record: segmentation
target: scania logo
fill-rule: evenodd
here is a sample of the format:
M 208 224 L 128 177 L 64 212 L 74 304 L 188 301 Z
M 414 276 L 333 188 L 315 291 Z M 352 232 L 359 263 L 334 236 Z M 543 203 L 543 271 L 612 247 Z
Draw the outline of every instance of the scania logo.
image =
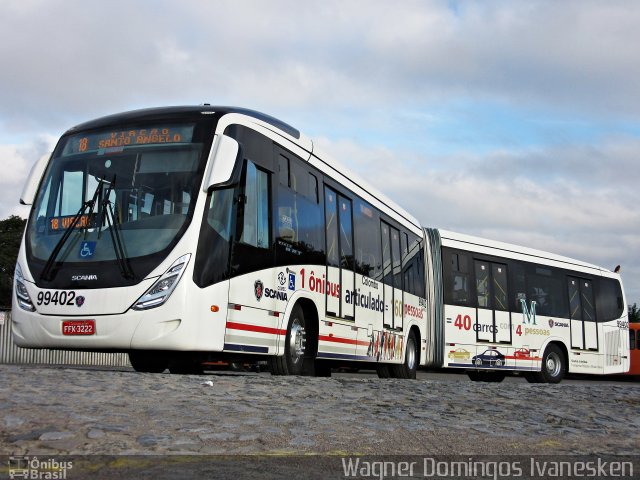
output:
M 83 275 L 73 275 L 71 278 L 72 281 L 94 281 L 98 280 L 98 276 L 94 274 L 87 274 Z
M 254 284 L 254 293 L 257 300 L 260 301 L 263 295 L 264 287 L 264 286 L 261 280 L 257 280 Z

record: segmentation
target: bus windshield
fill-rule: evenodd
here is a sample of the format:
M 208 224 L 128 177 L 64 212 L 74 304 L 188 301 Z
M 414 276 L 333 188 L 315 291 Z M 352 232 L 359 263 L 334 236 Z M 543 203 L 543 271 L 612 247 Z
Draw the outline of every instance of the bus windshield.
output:
M 98 262 L 119 262 L 133 260 L 163 251 L 176 240 L 189 218 L 197 195 L 202 145 L 193 141 L 194 125 L 152 125 L 146 128 L 105 130 L 96 132 L 75 134 L 64 139 L 58 147 L 44 177 L 32 212 L 26 239 L 31 259 L 44 262 L 71 263 L 77 266 Z M 70 228 L 66 238 L 60 241 Z

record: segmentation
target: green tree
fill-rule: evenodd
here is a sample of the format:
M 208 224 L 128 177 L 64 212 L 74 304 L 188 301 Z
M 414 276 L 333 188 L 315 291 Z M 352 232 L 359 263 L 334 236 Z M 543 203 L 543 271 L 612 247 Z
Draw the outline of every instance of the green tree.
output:
M 629 305 L 628 308 L 628 316 L 629 322 L 640 322 L 640 309 L 635 302 L 633 305 Z
M 26 220 L 14 215 L 8 218 L 0 221 L 0 308 L 9 308 L 11 304 L 13 281 L 14 274 L 17 256 L 26 222 Z

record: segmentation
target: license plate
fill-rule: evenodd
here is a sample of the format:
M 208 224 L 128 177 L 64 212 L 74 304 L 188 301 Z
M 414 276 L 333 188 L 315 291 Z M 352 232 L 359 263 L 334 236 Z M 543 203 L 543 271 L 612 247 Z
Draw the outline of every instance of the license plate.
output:
M 71 320 L 67 321 L 62 321 L 62 335 L 95 335 L 95 320 Z

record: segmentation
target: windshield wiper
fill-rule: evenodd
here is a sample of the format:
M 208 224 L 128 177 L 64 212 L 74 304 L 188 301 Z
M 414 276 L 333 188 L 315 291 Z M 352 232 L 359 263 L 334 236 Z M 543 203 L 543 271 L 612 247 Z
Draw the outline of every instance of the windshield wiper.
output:
M 115 255 L 119 264 L 121 272 L 124 278 L 129 279 L 134 278 L 134 273 L 131 267 L 125 252 L 122 236 L 117 222 L 112 203 L 109 199 L 110 194 L 115 184 L 116 178 L 114 174 L 113 180 L 107 189 L 102 201 L 102 213 L 106 220 L 108 228 L 112 241 Z
M 62 236 L 52 251 L 40 275 L 40 279 L 47 281 L 53 280 L 56 272 L 52 271 L 52 268 L 60 252 L 67 241 L 87 210 L 89 208 L 89 212 L 86 226 L 90 225 L 91 217 L 95 204 L 103 183 L 101 179 L 91 199 L 84 202 L 68 227 L 64 231 Z

